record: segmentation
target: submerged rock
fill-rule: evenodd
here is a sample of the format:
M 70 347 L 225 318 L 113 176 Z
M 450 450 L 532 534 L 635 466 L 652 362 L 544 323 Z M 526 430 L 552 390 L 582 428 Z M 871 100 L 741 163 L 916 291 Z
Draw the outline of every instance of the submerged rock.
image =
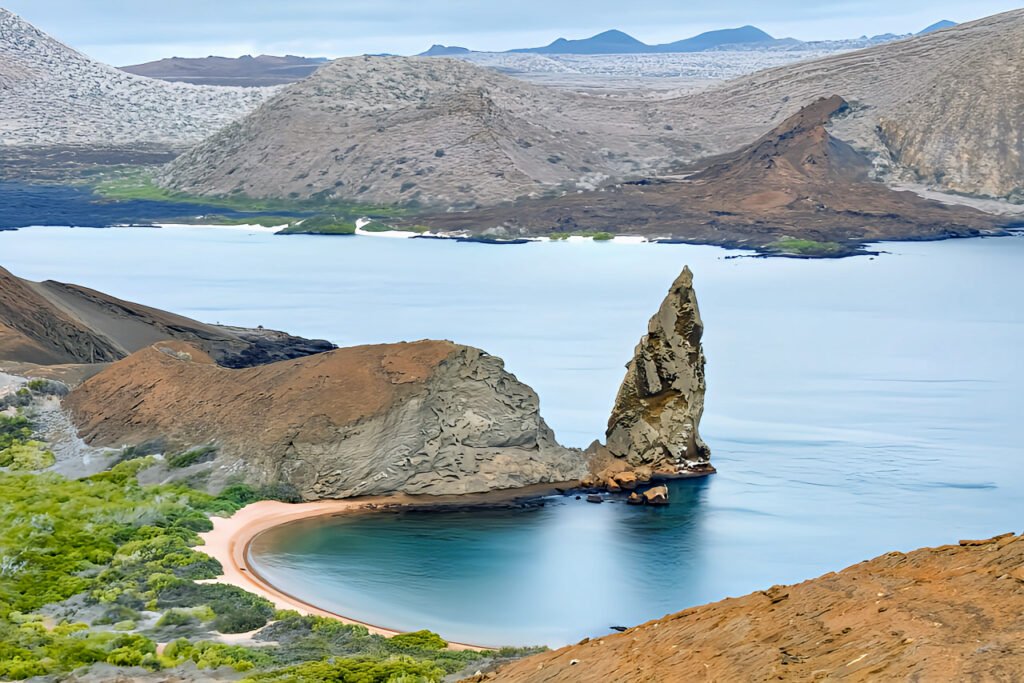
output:
M 703 327 L 693 286 L 693 275 L 689 268 L 685 267 L 656 314 L 651 318 L 647 333 L 637 346 L 618 394 L 607 428 L 607 451 L 613 457 L 624 461 L 632 468 L 652 468 L 654 476 L 680 476 L 706 474 L 714 471 L 710 464 L 710 450 L 700 437 L 698 429 L 704 406 L 705 384 L 705 358 L 701 342 Z

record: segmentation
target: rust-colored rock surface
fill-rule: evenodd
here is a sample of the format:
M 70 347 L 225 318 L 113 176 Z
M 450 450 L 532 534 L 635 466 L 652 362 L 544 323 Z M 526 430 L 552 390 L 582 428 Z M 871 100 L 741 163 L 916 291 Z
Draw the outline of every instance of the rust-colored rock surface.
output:
M 580 452 L 562 448 L 540 415 L 538 395 L 505 370 L 502 361 L 479 350 L 444 341 L 354 347 L 243 369 L 222 368 L 200 349 L 181 342 L 160 342 L 115 363 L 74 390 L 64 401 L 83 437 L 89 444 L 115 447 L 155 441 L 166 443 L 168 452 L 209 444 L 218 447 L 216 459 L 204 465 L 212 489 L 238 478 L 256 485 L 291 484 L 305 500 L 394 493 L 445 495 L 513 488 L 541 483 L 575 481 L 586 473 Z
M 628 683 L 807 681 L 1015 681 L 1024 679 L 1024 539 L 1009 534 L 991 539 L 904 553 L 894 552 L 797 585 L 780 586 L 688 610 L 616 634 L 525 659 L 469 680 L 508 683 L 543 683 L 593 681 Z

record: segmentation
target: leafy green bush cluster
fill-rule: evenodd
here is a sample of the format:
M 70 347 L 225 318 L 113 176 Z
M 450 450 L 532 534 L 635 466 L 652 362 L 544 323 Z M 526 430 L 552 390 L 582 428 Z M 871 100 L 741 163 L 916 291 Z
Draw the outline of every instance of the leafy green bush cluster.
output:
M 445 671 L 430 661 L 417 660 L 407 657 L 382 660 L 372 658 L 349 658 L 307 663 L 274 671 L 257 674 L 246 679 L 243 683 L 255 682 L 272 683 L 415 683 L 439 681 L 445 675 Z
M 849 252 L 850 248 L 835 242 L 822 242 L 806 239 L 784 237 L 764 246 L 769 251 L 780 254 L 790 254 L 804 256 L 826 256 L 843 254 Z
M 192 661 L 201 669 L 216 669 L 222 667 L 230 667 L 237 671 L 247 671 L 259 666 L 266 666 L 273 663 L 273 657 L 264 650 L 204 641 L 192 643 L 185 639 L 179 639 L 167 645 L 163 653 L 165 666 L 175 666 L 186 661 Z
M 32 439 L 32 427 L 30 421 L 20 415 L 14 416 L 0 415 L 0 467 L 8 467 L 13 470 L 32 471 L 45 469 L 53 465 L 55 461 L 53 453 L 46 449 L 46 444 Z
M 548 234 L 549 239 L 556 241 L 563 241 L 567 240 L 571 237 L 587 237 L 591 238 L 595 241 L 608 241 L 614 239 L 615 235 L 611 233 L 602 231 L 597 232 L 589 231 L 581 231 L 577 232 L 559 232 Z
M 197 463 L 211 459 L 217 453 L 217 447 L 214 445 L 206 445 L 185 452 L 172 455 L 167 458 L 167 463 L 170 467 L 177 468 L 185 468 Z
M 0 451 L 7 449 L 16 443 L 22 443 L 32 439 L 32 425 L 26 418 L 20 415 L 14 416 L 0 415 Z
M 227 667 L 252 673 L 252 681 L 334 681 L 357 682 L 437 681 L 486 656 L 480 653 L 448 650 L 445 640 L 425 630 L 388 639 L 368 632 L 364 627 L 274 609 L 269 601 L 231 585 L 196 582 L 220 575 L 221 567 L 215 560 L 191 548 L 200 542 L 196 532 L 211 529 L 210 514 L 230 514 L 268 491 L 233 485 L 216 497 L 178 485 L 140 486 L 136 475 L 155 461 L 152 456 L 121 462 L 108 471 L 82 480 L 69 480 L 54 474 L 0 473 L 0 680 L 18 680 L 34 676 L 57 674 L 94 663 L 164 669 L 190 662 L 203 669 Z M 55 603 L 80 605 L 96 616 L 91 624 L 45 622 L 35 611 Z M 210 642 L 206 632 L 238 633 L 256 630 L 263 647 L 246 647 Z M 0 425 L 3 435 L 24 439 L 27 422 L 11 418 Z M 146 611 L 162 613 L 151 631 L 138 632 Z M 159 655 L 154 641 L 175 640 Z
M 17 680 L 62 671 L 66 671 L 98 662 L 105 662 L 119 666 L 143 666 L 154 669 L 160 668 L 155 643 L 148 638 L 135 634 L 91 630 L 84 624 L 60 624 L 48 630 L 39 618 L 27 618 L 16 612 L 7 612 L 0 620 L 0 680 Z

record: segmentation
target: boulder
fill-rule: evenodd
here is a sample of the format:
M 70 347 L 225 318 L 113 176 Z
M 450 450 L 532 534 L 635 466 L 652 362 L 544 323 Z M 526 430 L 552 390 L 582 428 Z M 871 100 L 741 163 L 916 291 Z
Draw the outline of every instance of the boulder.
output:
M 669 502 L 669 494 L 668 489 L 665 485 L 654 487 L 643 492 L 643 496 L 647 504 L 652 505 L 667 505 Z
M 646 503 L 646 498 L 640 494 L 635 491 L 629 494 L 629 496 L 627 499 L 627 504 L 632 505 L 642 505 Z
M 627 471 L 611 475 L 610 482 L 615 484 L 620 489 L 630 491 L 636 488 L 640 477 L 635 473 L 630 471 Z M 611 490 L 610 485 L 608 490 Z

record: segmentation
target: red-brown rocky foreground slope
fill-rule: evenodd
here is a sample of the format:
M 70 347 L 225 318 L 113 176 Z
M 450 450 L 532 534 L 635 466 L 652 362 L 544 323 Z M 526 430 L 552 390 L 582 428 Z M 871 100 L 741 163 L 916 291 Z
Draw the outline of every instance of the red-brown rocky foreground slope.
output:
M 236 480 L 256 485 L 291 485 L 304 500 L 395 493 L 444 495 L 481 492 L 580 479 L 587 471 L 580 453 L 561 447 L 540 415 L 538 395 L 504 369 L 502 360 L 476 349 L 441 340 L 354 347 L 243 369 L 221 368 L 199 348 L 175 340 L 152 345 L 114 364 L 73 390 L 64 403 L 84 439 L 92 445 L 115 447 L 157 442 L 165 454 L 212 446 L 216 453 L 179 460 L 170 459 L 168 476 L 205 476 L 213 489 Z
M 658 683 L 698 681 L 746 682 L 769 681 L 1024 681 L 1024 537 L 1009 534 L 984 541 L 961 541 L 959 545 L 891 553 L 794 586 L 777 586 L 750 595 L 690 609 L 617 634 L 524 659 L 471 680 L 506 683 L 523 682 L 538 683 L 598 681 Z

